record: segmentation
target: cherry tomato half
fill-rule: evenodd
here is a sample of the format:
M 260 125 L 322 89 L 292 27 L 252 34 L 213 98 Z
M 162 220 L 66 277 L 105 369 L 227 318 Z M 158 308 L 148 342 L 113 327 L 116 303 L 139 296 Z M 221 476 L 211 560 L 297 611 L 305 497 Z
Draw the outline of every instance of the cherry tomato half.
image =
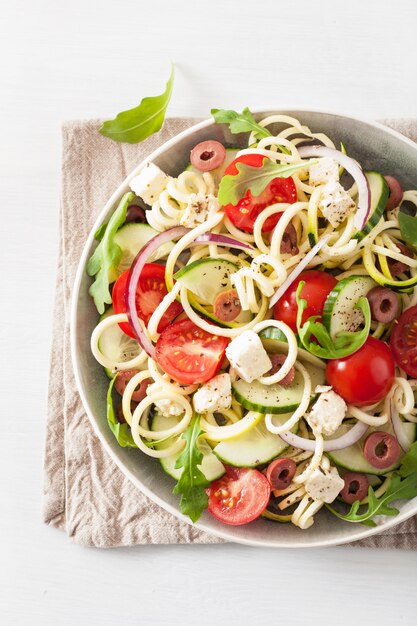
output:
M 297 320 L 297 313 L 296 292 L 300 281 L 306 282 L 301 291 L 301 298 L 307 300 L 307 306 L 303 313 L 302 321 L 303 323 L 311 316 L 321 316 L 323 312 L 324 304 L 329 294 L 337 283 L 337 281 L 332 275 L 322 271 L 316 270 L 311 270 L 302 273 L 290 286 L 280 299 L 275 305 L 274 310 L 274 318 L 283 321 L 295 332 L 297 331 L 296 318 Z
M 231 525 L 240 525 L 248 523 L 260 516 L 267 506 L 270 498 L 271 486 L 265 475 L 255 469 L 245 468 L 227 467 L 227 472 L 223 477 L 212 483 L 209 489 L 209 498 L 208 509 L 218 520 Z
M 329 360 L 326 369 L 326 377 L 328 382 L 334 389 L 347 403 L 362 406 L 378 402 L 384 398 L 391 388 L 394 381 L 395 371 L 395 363 L 390 348 L 382 341 L 369 336 L 360 349 L 354 353 L 344 358 Z
M 250 188 L 237 205 L 228 204 L 224 208 L 226 214 L 232 223 L 237 227 L 248 232 L 253 232 L 254 224 L 257 217 L 265 208 L 275 203 L 294 203 L 297 199 L 297 192 L 293 179 L 290 177 L 286 178 L 274 178 L 259 195 L 253 197 Z M 234 175 L 238 174 L 237 163 L 243 163 L 253 167 L 257 167 L 261 168 L 266 157 L 258 154 L 247 154 L 239 157 L 232 161 L 226 169 L 224 175 Z M 276 214 L 269 217 L 263 225 L 262 230 L 266 232 L 272 230 L 279 220 L 281 214 Z
M 155 347 L 155 358 L 163 370 L 179 383 L 186 384 L 204 383 L 211 379 L 219 369 L 224 358 L 226 348 L 228 344 L 228 338 L 209 333 L 195 325 L 191 320 L 187 319 L 172 323 L 161 333 Z
M 406 310 L 400 317 L 397 324 L 393 325 L 390 341 L 390 345 L 395 361 L 407 374 L 413 378 L 417 378 L 417 305 Z
M 165 267 L 159 264 L 150 263 L 144 265 L 139 280 L 136 291 L 136 307 L 139 318 L 147 324 L 150 319 L 152 314 L 168 292 L 165 283 Z M 119 276 L 113 287 L 112 294 L 113 309 L 115 314 L 127 312 L 125 293 L 129 274 L 129 269 Z M 169 307 L 161 319 L 158 326 L 158 332 L 160 332 L 170 324 L 183 310 L 181 304 L 175 301 Z M 122 331 L 133 339 L 137 337 L 128 322 L 119 324 Z

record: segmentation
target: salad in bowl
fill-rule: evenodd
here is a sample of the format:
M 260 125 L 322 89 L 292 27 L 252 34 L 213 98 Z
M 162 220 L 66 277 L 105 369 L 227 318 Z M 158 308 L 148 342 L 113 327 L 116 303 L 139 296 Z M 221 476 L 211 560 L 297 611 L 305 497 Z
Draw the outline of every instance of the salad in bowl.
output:
M 128 187 L 95 233 L 96 242 L 85 268 L 90 278 L 89 292 L 98 314 L 91 336 L 91 352 L 108 377 L 106 396 L 107 426 L 118 445 L 134 454 L 136 463 L 148 457 L 157 476 L 161 466 L 169 479 L 181 513 L 196 523 L 202 514 L 216 518 L 216 524 L 239 526 L 280 522 L 309 532 L 325 518 L 327 526 L 357 523 L 373 527 L 398 513 L 397 503 L 417 497 L 417 235 L 417 190 L 402 187 L 397 172 L 357 158 L 357 141 L 341 140 L 289 114 L 277 113 L 255 119 L 247 108 L 241 113 L 213 109 L 214 124 L 205 127 L 205 137 L 188 146 L 177 171 L 168 171 L 150 159 L 128 182 Z M 275 526 L 275 533 L 280 534 L 286 526 Z

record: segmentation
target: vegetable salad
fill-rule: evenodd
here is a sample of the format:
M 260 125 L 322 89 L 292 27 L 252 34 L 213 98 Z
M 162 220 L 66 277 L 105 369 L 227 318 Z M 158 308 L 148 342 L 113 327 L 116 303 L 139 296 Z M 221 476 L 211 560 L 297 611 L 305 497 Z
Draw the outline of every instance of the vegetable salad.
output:
M 108 375 L 107 422 L 121 446 L 131 447 L 158 460 L 174 481 L 182 512 L 195 522 L 205 510 L 226 524 L 247 524 L 260 517 L 308 529 L 322 508 L 341 519 L 374 526 L 376 516 L 398 514 L 391 502 L 417 496 L 416 390 L 417 386 L 417 190 L 404 190 L 390 172 L 365 171 L 349 154 L 349 146 L 337 146 L 324 133 L 314 133 L 298 119 L 276 114 L 257 122 L 247 108 L 242 113 L 213 109 L 214 122 L 228 125 L 232 133 L 247 132 L 248 148 L 240 149 L 208 139 L 191 149 L 189 166 L 174 178 L 151 162 L 135 177 L 111 217 L 96 233 L 97 246 L 86 267 L 93 280 L 89 291 L 101 316 L 91 338 L 91 350 Z

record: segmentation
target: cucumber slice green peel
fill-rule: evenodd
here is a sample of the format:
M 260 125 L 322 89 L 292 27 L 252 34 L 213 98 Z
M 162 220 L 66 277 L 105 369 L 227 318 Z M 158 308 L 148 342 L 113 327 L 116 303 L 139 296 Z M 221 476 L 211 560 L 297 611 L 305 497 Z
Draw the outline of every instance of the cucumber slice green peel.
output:
M 188 299 L 192 307 L 205 317 L 213 321 L 220 326 L 231 328 L 238 328 L 252 320 L 253 316 L 249 311 L 242 311 L 235 321 L 225 322 L 218 319 L 212 312 L 212 305 L 216 297 L 221 291 L 231 290 L 232 286 L 229 276 L 239 270 L 239 265 L 225 259 L 210 258 L 197 260 L 182 268 L 176 272 L 173 278 L 177 281 L 179 280 L 189 291 Z M 262 311 L 265 315 L 268 305 L 266 298 L 261 306 L 266 310 Z M 245 265 L 250 266 L 248 262 L 237 259 L 240 265 Z M 203 301 L 207 304 L 202 304 L 199 300 Z
M 365 297 L 373 287 L 378 285 L 371 277 L 358 275 L 359 276 L 350 276 L 338 282 L 327 297 L 323 308 L 322 321 L 323 324 L 329 332 L 333 341 L 342 332 L 356 331 L 364 322 L 364 318 L 357 305 L 361 297 Z
M 266 429 L 264 417 L 262 420 L 247 431 L 236 437 L 220 442 L 214 447 L 213 452 L 220 460 L 228 465 L 239 467 L 256 467 L 268 463 L 283 453 L 288 446 L 281 438 Z M 284 414 L 276 418 L 279 423 L 283 424 L 289 419 L 290 415 Z M 295 433 L 298 429 L 298 424 L 291 430 Z
M 123 225 L 116 233 L 114 237 L 114 241 L 120 248 L 122 252 L 122 256 L 113 276 L 115 279 L 126 270 L 130 268 L 134 259 L 140 250 L 154 237 L 159 233 L 147 224 L 141 223 L 130 222 Z M 174 245 L 171 241 L 161 245 L 149 258 L 147 262 L 153 262 L 169 254 Z
M 185 287 L 199 298 L 209 305 L 213 304 L 214 299 L 220 292 L 231 288 L 230 275 L 238 271 L 238 265 L 228 260 L 211 258 L 197 260 L 185 266 L 175 273 L 174 280 L 180 280 Z
M 232 383 L 232 391 L 237 400 L 246 408 L 263 414 L 270 413 L 276 415 L 294 412 L 299 405 L 303 396 L 304 382 L 302 374 L 297 370 L 293 383 L 287 386 L 283 386 L 278 383 L 266 386 L 257 381 L 250 383 L 240 379 Z M 303 362 L 310 376 L 313 390 L 318 385 L 325 385 L 325 372 L 326 364 L 303 349 L 298 348 L 298 359 Z M 259 333 L 262 342 L 268 353 L 288 353 L 288 344 L 283 341 L 281 333 L 276 327 L 267 327 Z M 312 400 L 316 397 L 313 393 Z
M 304 380 L 302 374 L 297 370 L 292 384 L 287 386 L 283 386 L 278 383 L 266 386 L 257 381 L 248 383 L 242 379 L 235 381 L 232 385 L 232 391 L 237 400 L 247 409 L 264 414 L 277 414 L 290 413 L 296 410 L 300 403 L 303 395 L 304 385 Z M 309 363 L 305 363 L 312 381 L 312 387 L 314 390 L 316 386 L 325 384 L 325 370 L 321 367 L 316 367 Z M 314 399 L 315 395 L 311 397 Z
M 375 467 L 368 463 L 364 456 L 363 451 L 364 442 L 371 432 L 380 431 L 388 432 L 393 435 L 394 433 L 390 422 L 381 426 L 369 428 L 362 437 L 354 444 L 344 449 L 327 453 L 330 459 L 337 465 L 349 471 L 363 473 L 373 475 L 382 476 L 398 468 L 402 460 L 403 455 L 393 465 L 382 470 Z M 407 438 L 411 444 L 415 440 L 416 434 L 416 424 L 412 423 L 405 423 L 404 426 Z M 343 423 L 338 430 L 330 439 L 336 438 L 348 432 L 349 427 Z
M 357 232 L 354 236 L 355 239 L 361 240 L 377 225 L 381 218 L 385 209 L 389 195 L 389 188 L 383 175 L 378 172 L 370 171 L 365 173 L 369 186 L 371 197 L 371 204 L 369 217 L 362 230 Z
M 286 336 L 276 326 L 270 326 L 259 332 L 259 336 L 266 351 L 271 354 L 277 353 L 286 354 L 288 353 L 288 345 Z M 325 369 L 326 367 L 326 363 L 306 350 L 298 346 L 298 359 L 305 361 L 318 368 Z
M 343 358 L 357 351 L 363 344 L 366 340 L 369 334 L 371 321 L 371 315 L 369 301 L 364 297 L 360 297 L 356 306 L 363 314 L 365 321 L 364 328 L 356 332 L 352 332 L 340 331 L 333 340 L 325 325 L 318 321 L 319 316 L 312 316 L 302 325 L 302 316 L 304 311 L 307 306 L 307 301 L 300 297 L 301 291 L 305 283 L 301 281 L 298 286 L 296 294 L 296 299 L 298 307 L 297 318 L 297 329 L 300 340 L 304 348 L 319 358 L 330 359 Z M 318 344 L 311 338 L 315 338 L 319 342 Z

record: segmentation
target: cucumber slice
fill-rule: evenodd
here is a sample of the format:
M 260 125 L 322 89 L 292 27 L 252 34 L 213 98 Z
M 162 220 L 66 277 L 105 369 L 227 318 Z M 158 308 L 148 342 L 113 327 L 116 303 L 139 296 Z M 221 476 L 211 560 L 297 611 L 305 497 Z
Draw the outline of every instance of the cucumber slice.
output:
M 122 249 L 122 257 L 117 270 L 117 277 L 130 267 L 137 254 L 149 240 L 159 233 L 147 224 L 131 222 L 126 224 L 119 229 L 114 238 L 114 242 Z M 171 241 L 164 244 L 153 253 L 147 262 L 152 262 L 169 254 L 174 245 Z
M 232 390 L 235 397 L 245 408 L 264 414 L 268 413 L 275 414 L 289 413 L 294 411 L 299 406 L 303 394 L 304 382 L 302 375 L 299 371 L 296 371 L 295 378 L 292 384 L 287 386 L 283 386 L 278 383 L 271 385 L 264 385 L 257 381 L 250 383 L 240 379 L 232 384 Z M 304 363 L 312 380 L 312 389 L 314 390 L 316 386 L 325 384 L 325 370 L 321 367 L 317 367 L 309 363 Z M 312 399 L 316 396 L 313 394 Z
M 230 275 L 238 271 L 238 265 L 227 260 L 212 258 L 195 261 L 179 270 L 173 277 L 178 281 L 179 279 L 184 286 L 206 304 L 212 305 L 215 298 L 221 292 L 231 288 Z
M 213 481 L 218 479 L 225 473 L 225 469 L 223 465 L 213 453 L 211 448 L 204 439 L 199 443 L 199 447 L 204 456 L 201 465 L 199 467 L 208 481 Z M 183 469 L 175 468 L 176 461 L 182 452 L 163 458 L 159 459 L 162 467 L 166 473 L 176 480 L 180 479 Z M 174 417 L 165 417 L 158 413 L 153 416 L 151 430 L 159 430 L 171 428 L 178 423 L 178 418 Z M 168 447 L 172 443 L 171 439 L 155 445 L 155 449 L 159 450 Z
M 266 351 L 271 354 L 277 353 L 288 354 L 288 344 L 285 335 L 276 327 L 272 326 L 266 328 L 259 332 L 259 336 Z M 305 361 L 319 368 L 324 369 L 326 368 L 326 363 L 314 355 L 302 348 L 298 348 L 298 359 Z
M 239 436 L 229 440 L 221 442 L 213 449 L 214 454 L 222 461 L 229 465 L 240 467 L 255 467 L 267 463 L 281 454 L 289 446 L 279 436 L 268 431 L 265 425 L 264 417 L 262 420 L 248 431 Z M 274 420 L 282 425 L 291 416 L 289 415 L 281 415 Z M 291 432 L 296 432 L 296 428 Z
M 103 332 L 100 337 L 98 344 L 99 350 L 110 359 L 116 362 L 122 362 L 130 360 L 140 353 L 141 348 L 137 341 L 124 333 L 116 323 Z M 113 308 L 111 307 L 100 317 L 100 321 L 114 314 Z M 107 376 L 111 379 L 115 376 L 116 372 L 108 368 L 104 368 Z
M 389 188 L 385 180 L 383 175 L 375 171 L 365 172 L 366 179 L 367 177 L 371 198 L 371 205 L 368 219 L 362 230 L 357 232 L 353 237 L 359 240 L 363 239 L 379 221 L 385 209 L 389 194 Z
M 355 307 L 361 297 L 366 295 L 373 287 L 377 286 L 376 282 L 368 276 L 362 276 L 358 275 L 345 278 L 338 282 L 326 299 L 323 310 L 322 321 L 333 339 L 339 332 L 356 331 L 364 322 L 364 318 L 362 312 Z
M 363 449 L 364 441 L 371 432 L 380 431 L 384 431 L 393 434 L 391 423 L 378 427 L 370 427 L 360 440 L 353 445 L 341 450 L 326 453 L 335 464 L 350 471 L 364 473 L 374 475 L 384 475 L 395 469 L 400 465 L 403 455 L 399 459 L 396 463 L 389 467 L 382 470 L 374 467 L 368 463 L 363 454 Z M 416 424 L 408 422 L 404 424 L 404 429 L 411 444 L 416 438 Z M 331 438 L 332 439 L 339 437 L 349 430 L 349 426 L 343 424 Z
M 382 483 L 382 479 L 375 475 L 368 474 L 367 476 L 369 485 L 373 487 L 374 488 L 378 488 Z M 341 476 L 343 477 L 342 473 Z
M 214 178 L 216 184 L 218 184 L 223 176 L 226 169 L 235 158 L 240 149 L 232 148 L 226 148 L 226 155 L 225 160 L 219 167 L 214 169 L 209 172 Z M 195 168 L 190 162 L 185 169 L 191 172 L 202 175 L 204 173 Z
M 252 314 L 248 311 L 242 311 L 234 321 L 228 323 L 218 320 L 212 311 L 211 307 L 217 295 L 222 291 L 226 291 L 232 288 L 230 280 L 230 275 L 240 269 L 238 265 L 228 260 L 211 258 L 194 261 L 181 269 L 174 275 L 174 279 L 181 282 L 192 294 L 194 294 L 210 308 L 203 307 L 197 300 L 190 296 L 190 302 L 193 307 L 220 325 L 230 327 L 235 327 L 241 324 L 249 322 L 252 318 Z
M 259 332 L 259 336 L 262 341 L 264 348 L 269 352 L 280 352 L 282 351 L 276 348 L 282 344 L 287 344 L 287 340 L 286 336 L 279 328 L 272 326 L 266 328 Z

